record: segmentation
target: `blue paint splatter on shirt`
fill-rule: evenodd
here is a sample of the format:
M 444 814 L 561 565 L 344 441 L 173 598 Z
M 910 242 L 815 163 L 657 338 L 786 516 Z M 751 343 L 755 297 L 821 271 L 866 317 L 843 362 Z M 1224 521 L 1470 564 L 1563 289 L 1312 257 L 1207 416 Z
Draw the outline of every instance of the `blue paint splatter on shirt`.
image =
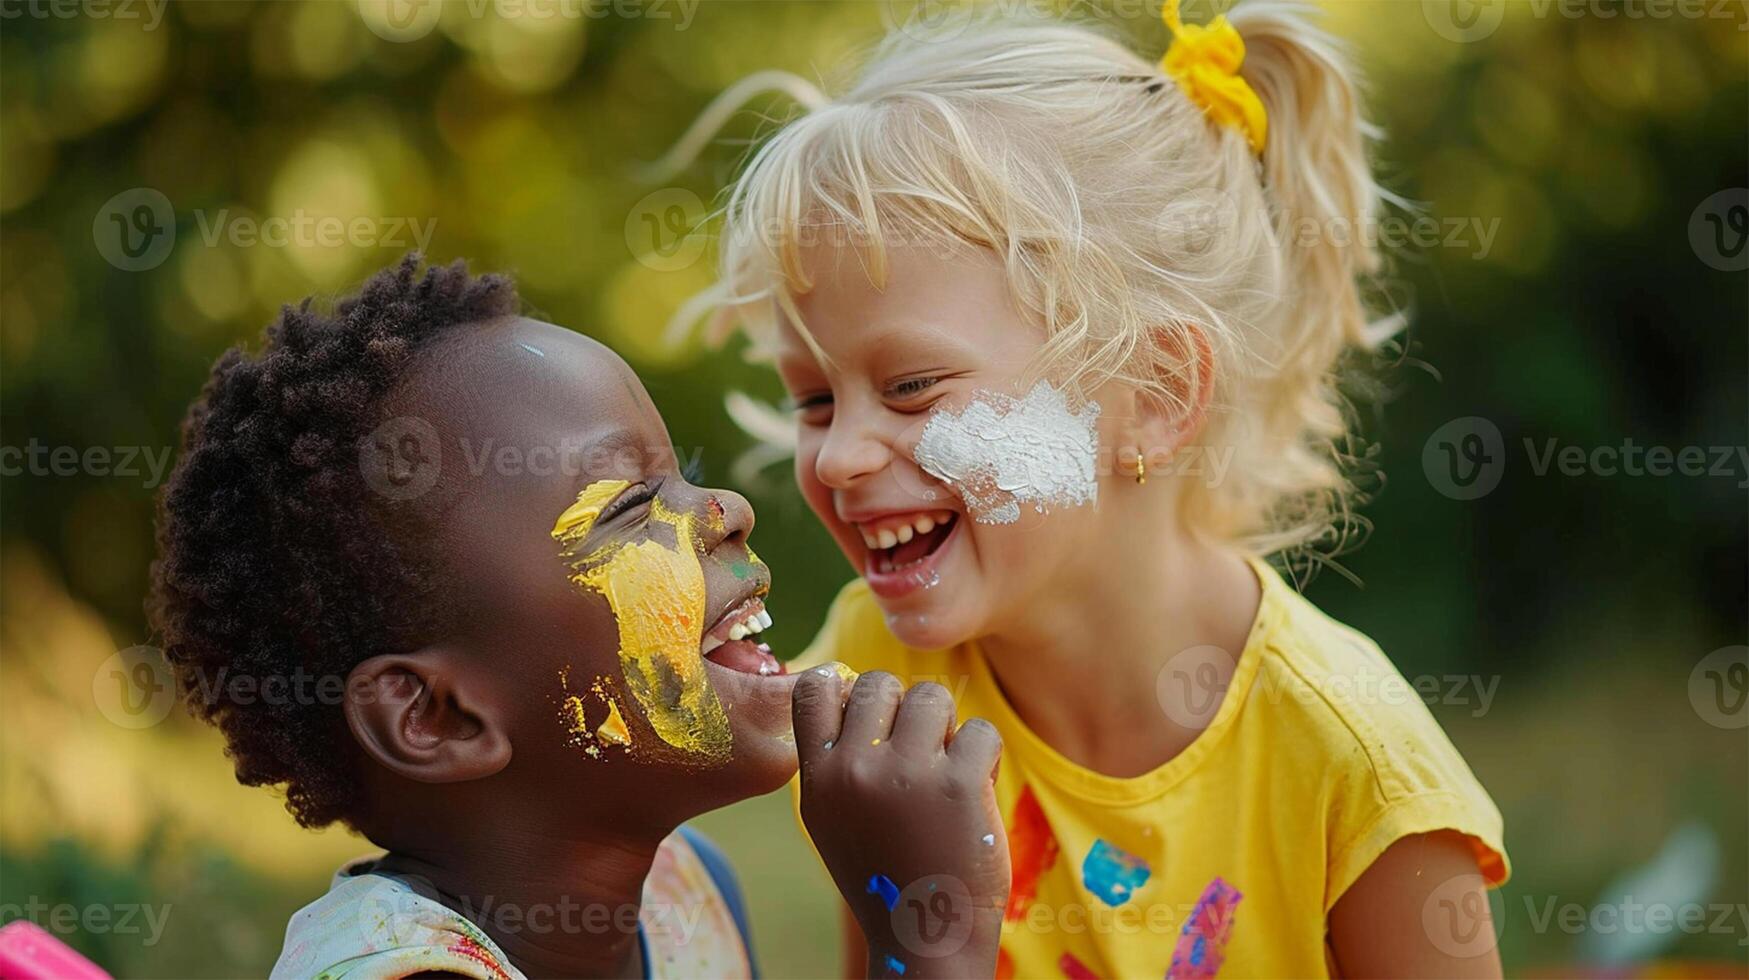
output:
M 1151 874 L 1151 869 L 1144 860 L 1117 847 L 1102 839 L 1097 839 L 1089 850 L 1082 864 L 1082 880 L 1087 890 L 1109 906 L 1117 907 L 1130 900 L 1147 882 Z

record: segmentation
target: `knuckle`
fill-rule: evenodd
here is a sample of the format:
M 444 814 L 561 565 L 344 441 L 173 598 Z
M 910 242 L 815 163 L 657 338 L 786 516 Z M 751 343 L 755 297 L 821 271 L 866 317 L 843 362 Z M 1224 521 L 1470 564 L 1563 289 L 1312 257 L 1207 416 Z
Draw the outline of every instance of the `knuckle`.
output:
M 907 699 L 928 705 L 947 704 L 953 703 L 951 693 L 941 684 L 931 681 L 924 681 L 913 687 L 907 695 Z
M 895 675 L 884 671 L 871 671 L 860 676 L 852 690 L 852 701 L 863 704 L 896 701 L 904 686 Z
M 978 738 L 990 741 L 996 749 L 1000 750 L 1003 741 L 999 730 L 990 722 L 986 719 L 981 717 L 974 717 L 966 721 L 963 726 L 964 731 Z

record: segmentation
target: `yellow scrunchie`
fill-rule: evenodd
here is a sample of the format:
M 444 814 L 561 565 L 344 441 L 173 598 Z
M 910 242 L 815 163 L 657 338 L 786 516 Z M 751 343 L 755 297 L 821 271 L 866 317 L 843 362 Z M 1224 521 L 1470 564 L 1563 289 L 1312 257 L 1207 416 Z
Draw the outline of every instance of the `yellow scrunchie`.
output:
M 1267 133 L 1267 114 L 1260 97 L 1238 73 L 1246 54 L 1242 38 L 1223 16 L 1218 16 L 1206 26 L 1182 24 L 1179 13 L 1180 0 L 1164 0 L 1162 17 L 1174 38 L 1161 63 L 1162 70 L 1175 80 L 1188 97 L 1202 108 L 1209 118 L 1219 124 L 1237 128 L 1244 134 L 1254 153 L 1262 153 Z

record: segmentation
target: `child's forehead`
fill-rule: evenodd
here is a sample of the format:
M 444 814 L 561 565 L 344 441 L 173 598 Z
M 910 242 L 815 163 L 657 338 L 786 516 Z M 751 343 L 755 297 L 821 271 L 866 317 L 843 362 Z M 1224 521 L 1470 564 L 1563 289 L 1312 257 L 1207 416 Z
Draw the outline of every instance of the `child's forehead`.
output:
M 565 327 L 516 316 L 459 333 L 440 353 L 428 374 L 423 398 L 446 408 L 460 427 L 514 438 L 518 429 L 548 429 L 567 426 L 600 431 L 622 430 L 662 432 L 662 420 L 637 375 L 621 357 L 600 342 Z

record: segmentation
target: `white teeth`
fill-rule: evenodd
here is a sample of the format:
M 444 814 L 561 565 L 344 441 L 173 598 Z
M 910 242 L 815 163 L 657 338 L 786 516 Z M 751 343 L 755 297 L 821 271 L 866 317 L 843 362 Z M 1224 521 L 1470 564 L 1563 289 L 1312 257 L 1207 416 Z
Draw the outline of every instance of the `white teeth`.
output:
M 748 632 L 744 625 L 740 624 L 734 624 L 729 631 L 729 636 L 730 640 L 740 640 L 744 638 Z
M 917 534 L 926 534 L 932 531 L 936 527 L 936 523 L 930 516 L 922 516 L 915 520 L 913 525 Z
M 898 542 L 898 538 L 893 531 L 886 529 L 881 529 L 877 534 L 878 546 L 882 549 L 886 549 L 894 547 Z
M 759 614 L 762 629 L 767 629 L 772 626 L 773 620 L 768 610 L 762 610 Z
M 878 540 L 876 536 L 867 532 L 863 532 L 862 536 L 866 546 L 872 550 L 879 548 Z
M 898 528 L 896 534 L 898 543 L 907 543 L 913 539 L 915 533 L 912 525 L 906 525 Z

